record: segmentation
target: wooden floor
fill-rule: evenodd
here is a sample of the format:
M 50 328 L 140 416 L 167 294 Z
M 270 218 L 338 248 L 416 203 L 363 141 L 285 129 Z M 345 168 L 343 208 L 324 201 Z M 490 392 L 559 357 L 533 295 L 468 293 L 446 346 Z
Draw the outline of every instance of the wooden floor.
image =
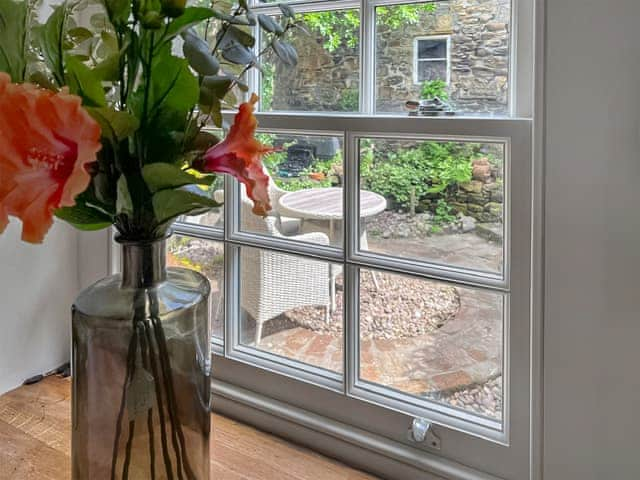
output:
M 70 478 L 70 380 L 50 377 L 35 385 L 23 387 L 0 397 L 0 480 L 57 480 Z M 215 414 L 213 418 L 214 431 L 211 458 L 211 480 L 376 480 L 371 476 L 361 473 L 316 453 Z

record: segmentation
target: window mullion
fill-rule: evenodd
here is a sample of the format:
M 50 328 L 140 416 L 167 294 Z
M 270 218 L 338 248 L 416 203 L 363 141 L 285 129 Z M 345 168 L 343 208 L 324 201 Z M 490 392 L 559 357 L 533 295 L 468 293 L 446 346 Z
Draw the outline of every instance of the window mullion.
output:
M 361 61 L 360 70 L 360 77 L 361 81 L 360 90 L 360 110 L 363 114 L 372 115 L 375 113 L 375 16 L 375 8 L 370 4 L 368 0 L 361 0 L 360 11 L 360 55 Z

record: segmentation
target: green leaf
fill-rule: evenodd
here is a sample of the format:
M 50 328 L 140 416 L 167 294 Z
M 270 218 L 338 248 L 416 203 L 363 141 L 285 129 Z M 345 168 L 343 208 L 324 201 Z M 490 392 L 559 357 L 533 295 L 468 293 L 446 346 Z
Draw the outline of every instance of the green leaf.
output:
M 26 57 L 25 52 L 27 40 L 28 24 L 28 9 L 27 2 L 16 2 L 12 0 L 0 0 L 0 71 L 8 73 L 14 82 L 22 82 L 25 80 L 26 66 Z
M 203 40 L 191 32 L 187 32 L 184 36 L 183 52 L 192 68 L 202 76 L 212 75 L 216 75 L 220 69 L 220 65 L 218 61 L 211 53 L 208 44 Z
M 197 7 L 189 7 L 184 10 L 182 15 L 174 20 L 170 23 L 165 36 L 165 40 L 169 40 L 185 32 L 189 29 L 210 18 L 214 16 L 214 12 L 211 8 Z
M 102 134 L 114 141 L 119 142 L 133 135 L 139 127 L 139 122 L 136 117 L 125 111 L 117 111 L 107 107 L 101 108 L 86 108 L 90 114 L 100 125 L 102 130 Z
M 150 97 L 151 112 L 160 113 L 164 110 L 185 113 L 189 111 L 198 101 L 199 84 L 197 79 L 190 71 L 187 60 L 175 57 L 167 53 L 154 58 Z
M 87 106 L 100 107 L 106 106 L 106 100 L 104 90 L 100 78 L 88 67 L 75 57 L 69 57 L 66 62 L 67 69 L 66 82 L 69 87 L 71 93 L 78 95 L 83 99 L 83 103 Z
M 281 25 L 270 16 L 263 14 L 258 14 L 258 20 L 262 28 L 268 32 L 273 33 L 280 34 L 284 32 L 284 30 Z
M 79 44 L 91 38 L 94 36 L 92 32 L 86 28 L 81 27 L 78 27 L 71 29 L 67 32 L 69 36 L 73 40 L 75 44 Z
M 165 163 L 153 163 L 143 167 L 142 175 L 150 191 L 154 193 L 162 190 L 180 187 L 187 185 L 205 185 L 210 186 L 215 179 L 215 176 L 203 176 L 199 177 L 184 171 L 176 165 Z
M 120 54 L 116 53 L 107 57 L 94 68 L 93 71 L 96 77 L 103 81 L 115 81 L 119 80 L 120 68 Z
M 64 52 L 65 32 L 66 24 L 68 17 L 67 3 L 65 2 L 55 8 L 46 23 L 37 30 L 37 40 L 43 55 L 45 63 L 60 86 L 64 85 L 65 81 L 64 66 Z
M 123 175 L 121 175 L 117 183 L 117 191 L 116 210 L 117 214 L 125 214 L 131 216 L 133 213 L 133 204 L 130 192 L 128 186 L 127 178 Z
M 87 231 L 95 231 L 107 228 L 112 225 L 112 218 L 103 212 L 90 206 L 79 197 L 75 206 L 71 207 L 64 207 L 55 211 L 55 216 L 80 230 Z
M 156 219 L 160 225 L 182 215 L 197 215 L 208 212 L 211 208 L 219 207 L 220 204 L 207 196 L 203 191 L 196 187 L 194 188 L 189 188 L 162 190 L 156 193 L 153 197 L 153 205 Z

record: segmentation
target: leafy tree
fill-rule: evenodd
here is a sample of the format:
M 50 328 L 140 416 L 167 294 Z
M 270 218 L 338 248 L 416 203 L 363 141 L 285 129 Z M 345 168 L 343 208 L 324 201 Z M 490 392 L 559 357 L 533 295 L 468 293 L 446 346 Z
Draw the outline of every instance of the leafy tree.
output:
M 352 48 L 357 48 L 359 40 L 360 16 L 358 10 L 345 10 L 341 11 L 329 11 L 310 13 L 299 15 L 310 31 L 318 33 L 325 38 L 324 46 L 329 52 L 333 52 L 343 45 Z M 415 25 L 419 23 L 423 14 L 434 12 L 437 7 L 436 3 L 428 3 L 393 6 L 389 7 L 384 6 L 376 8 L 377 18 L 377 26 L 386 26 L 396 30 L 406 24 Z

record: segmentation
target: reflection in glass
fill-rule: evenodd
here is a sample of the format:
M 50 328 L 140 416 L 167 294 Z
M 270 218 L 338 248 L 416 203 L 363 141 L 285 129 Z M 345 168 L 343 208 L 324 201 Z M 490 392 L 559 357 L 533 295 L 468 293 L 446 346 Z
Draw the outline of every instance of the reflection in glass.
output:
M 503 298 L 500 294 L 456 286 L 413 277 L 363 269 L 360 273 L 359 325 L 360 341 L 360 378 L 365 381 L 378 384 L 412 396 L 427 399 L 491 418 L 501 420 L 502 413 Z

